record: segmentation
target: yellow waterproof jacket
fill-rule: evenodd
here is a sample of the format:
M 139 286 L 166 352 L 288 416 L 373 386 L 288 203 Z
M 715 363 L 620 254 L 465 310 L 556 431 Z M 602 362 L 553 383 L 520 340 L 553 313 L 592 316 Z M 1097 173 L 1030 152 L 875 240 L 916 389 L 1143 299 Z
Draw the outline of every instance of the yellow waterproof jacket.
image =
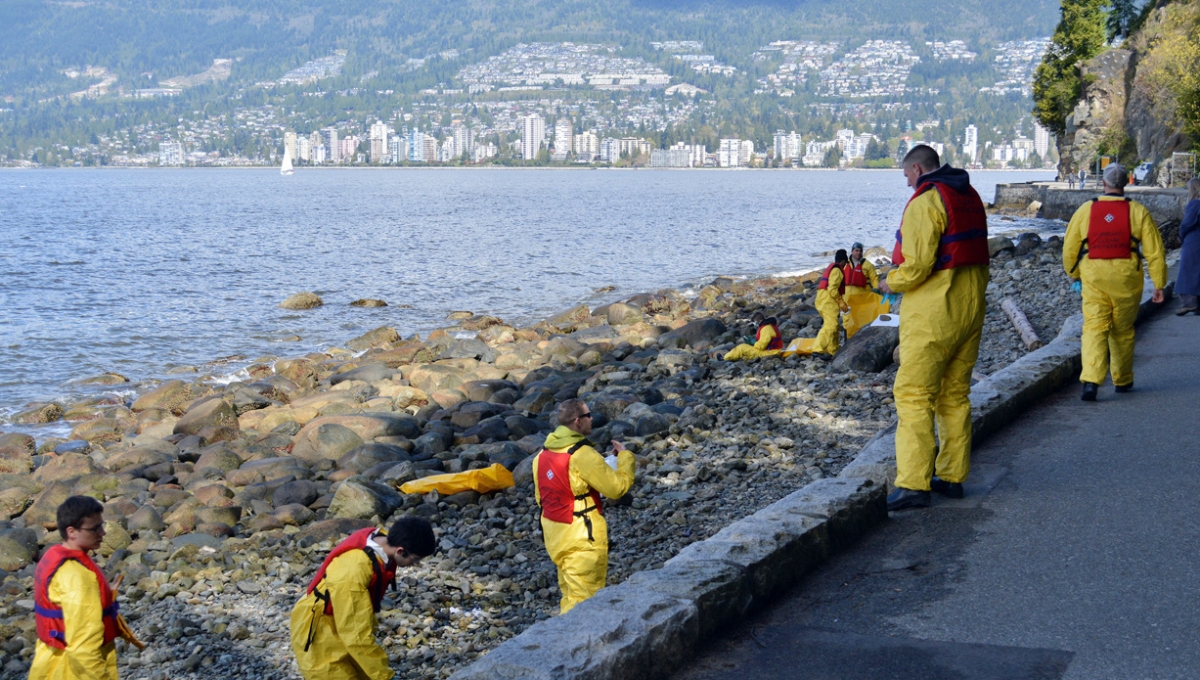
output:
M 819 309 L 823 301 L 831 301 L 839 308 L 845 303 L 843 297 L 839 292 L 844 282 L 844 275 L 841 268 L 835 267 L 829 271 L 827 288 L 818 290 L 814 306 Z
M 324 603 L 313 594 L 306 594 L 295 606 L 291 615 L 291 629 L 292 645 L 301 673 L 307 680 L 326 679 L 335 680 L 350 679 L 389 680 L 395 676 L 387 655 L 374 638 L 376 620 L 368 587 L 374 571 L 370 560 L 375 559 L 383 568 L 383 561 L 363 550 L 355 550 L 343 554 L 332 560 L 317 590 L 328 592 L 332 603 L 333 616 L 324 615 Z M 306 652 L 305 646 L 310 630 L 313 625 L 313 642 Z
M 62 608 L 67 645 L 65 649 L 52 648 L 38 639 L 29 675 L 29 680 L 118 680 L 115 644 L 105 644 L 100 591 L 96 575 L 77 561 L 69 560 L 62 564 L 52 579 L 47 593 L 50 601 Z
M 989 278 L 988 265 L 975 265 L 934 271 L 940 239 L 945 233 L 948 223 L 947 211 L 938 191 L 926 191 L 913 199 L 905 210 L 901 226 L 901 245 L 904 262 L 889 272 L 886 280 L 892 291 L 904 294 L 901 311 L 901 336 L 905 336 L 906 330 L 915 331 L 926 324 L 936 324 L 931 331 L 951 320 L 958 324 L 972 325 L 983 320 L 983 299 Z
M 568 469 L 570 486 L 575 496 L 584 496 L 594 489 L 607 498 L 616 499 L 622 497 L 632 486 L 635 478 L 636 458 L 628 450 L 619 452 L 617 469 L 613 470 L 592 446 L 584 445 L 572 454 Z M 588 542 L 588 533 L 584 522 L 578 517 L 570 524 L 542 520 L 542 525 L 548 550 L 553 558 L 558 546 L 577 541 Z M 551 451 L 565 452 L 585 437 L 564 426 L 560 426 L 548 436 L 543 447 Z M 593 525 L 593 541 L 607 546 L 607 533 L 606 524 L 601 514 L 592 511 L 589 515 Z M 540 454 L 533 461 L 533 472 L 535 483 L 535 500 L 541 506 L 541 494 L 539 468 Z M 580 511 L 591 505 L 591 499 L 575 500 L 575 510 Z
M 1132 252 L 1129 258 L 1116 260 L 1093 260 L 1085 256 L 1080 260 L 1080 248 L 1083 241 L 1088 235 L 1092 205 L 1090 201 L 1076 210 L 1068 225 L 1063 244 L 1063 266 L 1069 276 L 1104 289 L 1110 294 L 1131 293 L 1142 289 L 1143 275 L 1141 263 L 1136 253 Z M 1135 201 L 1130 201 L 1130 220 L 1131 236 L 1140 242 L 1140 248 L 1155 288 L 1165 288 L 1167 281 L 1167 269 L 1161 235 L 1152 217 L 1144 206 Z M 1122 196 L 1100 196 L 1101 201 L 1123 200 Z
M 753 345 L 754 349 L 761 351 L 766 351 L 772 340 L 776 337 L 776 333 L 773 327 L 769 325 L 763 325 L 758 332 L 758 338 Z

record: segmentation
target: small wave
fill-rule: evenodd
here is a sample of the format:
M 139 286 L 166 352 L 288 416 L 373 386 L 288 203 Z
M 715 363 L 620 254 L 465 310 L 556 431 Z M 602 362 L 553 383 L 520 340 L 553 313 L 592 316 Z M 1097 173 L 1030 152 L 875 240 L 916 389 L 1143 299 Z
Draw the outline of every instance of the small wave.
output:
M 75 266 L 84 265 L 88 263 L 86 261 L 78 260 L 67 262 L 51 261 L 47 263 L 50 266 Z
M 206 381 L 211 383 L 224 386 L 236 382 L 243 382 L 247 380 L 251 377 L 247 369 L 243 368 L 228 374 L 213 376 Z

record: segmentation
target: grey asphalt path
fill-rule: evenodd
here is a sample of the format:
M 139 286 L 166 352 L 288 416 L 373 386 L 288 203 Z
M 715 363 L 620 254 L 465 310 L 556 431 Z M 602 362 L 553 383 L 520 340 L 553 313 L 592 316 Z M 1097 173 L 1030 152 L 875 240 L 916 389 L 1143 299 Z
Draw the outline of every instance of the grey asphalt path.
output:
M 966 498 L 955 501 L 935 497 L 934 508 L 899 512 L 848 552 L 834 558 L 780 601 L 707 646 L 707 651 L 676 676 L 677 680 L 787 678 L 831 680 L 1050 679 L 1077 680 L 1200 679 L 1200 375 L 1200 316 L 1174 317 L 1177 300 L 1138 330 L 1134 393 L 1118 395 L 1106 384 L 1097 403 L 1081 403 L 1077 383 L 1066 387 L 976 449 Z

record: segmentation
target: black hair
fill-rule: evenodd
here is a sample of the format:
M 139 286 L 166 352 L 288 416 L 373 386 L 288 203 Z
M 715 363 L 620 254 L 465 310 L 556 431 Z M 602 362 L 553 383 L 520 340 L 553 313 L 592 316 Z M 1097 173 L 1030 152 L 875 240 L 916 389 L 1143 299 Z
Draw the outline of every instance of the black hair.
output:
M 71 527 L 79 529 L 85 518 L 98 514 L 103 513 L 104 507 L 97 499 L 87 496 L 78 495 L 70 497 L 57 507 L 56 515 L 57 529 L 64 541 L 68 538 L 67 529 Z
M 936 150 L 927 145 L 920 144 L 913 147 L 905 156 L 903 160 L 903 166 L 906 168 L 911 165 L 915 164 L 919 165 L 928 172 L 939 168 L 941 164 L 939 156 Z
M 757 311 L 752 315 L 751 320 L 756 323 L 762 323 L 766 319 L 766 315 L 762 311 Z
M 414 515 L 407 515 L 396 520 L 392 525 L 387 536 L 387 541 L 389 545 L 403 548 L 407 552 L 422 558 L 427 557 L 435 551 L 435 538 L 432 527 L 429 521 L 422 517 Z
M 846 249 L 838 249 L 835 253 L 835 263 L 848 261 L 848 255 Z

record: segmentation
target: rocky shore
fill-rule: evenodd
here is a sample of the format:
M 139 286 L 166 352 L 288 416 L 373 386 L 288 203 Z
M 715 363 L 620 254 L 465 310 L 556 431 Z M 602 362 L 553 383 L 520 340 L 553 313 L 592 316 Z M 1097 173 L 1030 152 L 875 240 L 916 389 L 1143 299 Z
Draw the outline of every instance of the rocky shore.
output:
M 540 543 L 530 470 L 557 401 L 579 396 L 598 414 L 593 441 L 623 440 L 638 456 L 638 481 L 626 501 L 610 506 L 610 584 L 660 564 L 678 551 L 812 480 L 837 473 L 876 432 L 892 423 L 895 329 L 864 330 L 833 363 L 800 356 L 735 365 L 714 358 L 750 331 L 749 316 L 760 309 L 778 318 L 785 338 L 814 336 L 822 323 L 812 306 L 815 276 L 749 280 L 717 279 L 689 299 L 674 291 L 639 295 L 596 309 L 580 306 L 524 329 L 494 317 L 463 312 L 423 340 L 381 327 L 325 353 L 289 358 L 264 358 L 228 385 L 206 376 L 161 382 L 128 401 L 104 398 L 73 404 L 33 404 L 17 418 L 25 423 L 65 420 L 75 424 L 69 438 L 37 440 L 23 433 L 0 434 L 0 677 L 24 677 L 33 651 L 32 563 L 54 537 L 54 508 L 70 494 L 85 493 L 105 501 L 108 533 L 97 561 L 114 577 L 123 573 L 122 610 L 149 648 L 122 647 L 120 662 L 124 678 L 297 677 L 288 640 L 289 611 L 327 550 L 350 530 L 405 512 L 428 516 L 438 531 L 440 551 L 417 568 L 403 570 L 380 615 L 380 637 L 401 677 L 443 677 L 557 609 L 556 574 Z M 977 373 L 986 376 L 1027 352 L 1000 305 L 1001 298 L 1013 298 L 1041 338 L 1050 340 L 1079 304 L 1060 268 L 1061 242 L 1028 235 L 1016 240 L 994 238 L 989 308 Z M 426 475 L 485 467 L 496 462 L 513 470 L 517 486 L 495 494 L 405 495 L 399 485 Z M 123 381 L 111 373 L 97 381 Z

